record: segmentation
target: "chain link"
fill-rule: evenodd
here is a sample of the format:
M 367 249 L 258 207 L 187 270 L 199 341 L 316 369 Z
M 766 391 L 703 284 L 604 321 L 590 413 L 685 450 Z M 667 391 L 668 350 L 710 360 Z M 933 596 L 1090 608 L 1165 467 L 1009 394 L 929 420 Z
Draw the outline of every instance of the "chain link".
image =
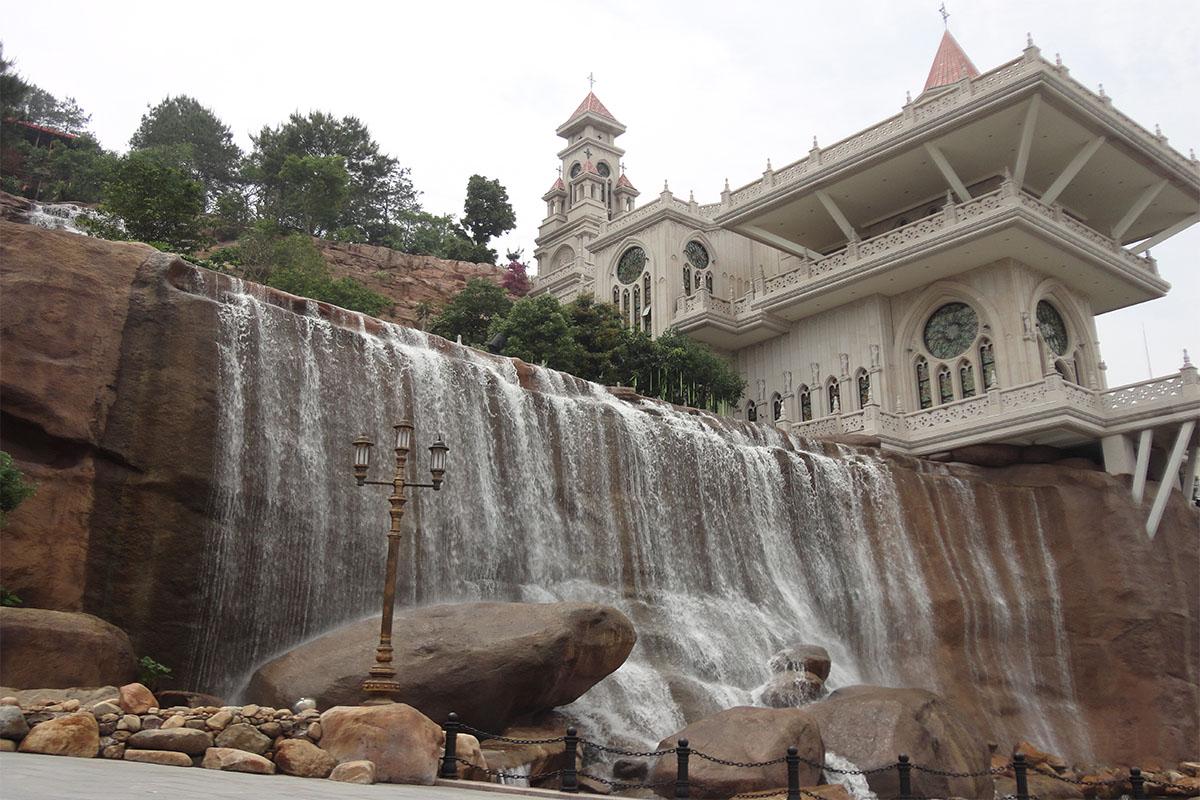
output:
M 911 764 L 913 768 L 927 773 L 944 777 L 959 778 L 989 777 L 996 774 L 992 768 L 984 772 L 959 772 L 944 770 L 922 766 L 918 764 Z
M 497 734 L 478 729 L 464 723 L 458 723 L 458 730 L 480 736 L 488 740 L 498 741 L 515 744 L 529 745 L 550 744 L 564 742 L 566 737 L 562 736 L 545 739 L 519 739 L 507 737 Z
M 608 786 L 617 791 L 621 791 L 629 789 L 652 788 L 675 783 L 676 779 L 674 776 L 659 781 L 649 782 L 630 783 L 605 779 L 599 776 L 583 771 L 579 771 L 578 775 Z
M 655 758 L 676 753 L 678 748 L 673 748 L 655 751 L 633 751 L 609 747 L 581 739 L 580 744 L 585 749 L 616 754 L 629 757 L 644 758 Z
M 740 762 L 725 760 L 709 755 L 697 750 L 691 750 L 691 754 L 705 760 L 726 766 L 742 768 L 756 768 L 774 765 L 786 762 L 786 757 L 782 757 L 767 761 L 761 762 Z
M 523 780 L 529 782 L 558 776 L 564 773 L 562 769 L 530 775 L 525 775 L 517 773 L 510 773 L 485 767 L 462 758 L 456 757 L 454 760 L 462 764 L 484 772 L 490 776 L 494 776 L 509 780 Z

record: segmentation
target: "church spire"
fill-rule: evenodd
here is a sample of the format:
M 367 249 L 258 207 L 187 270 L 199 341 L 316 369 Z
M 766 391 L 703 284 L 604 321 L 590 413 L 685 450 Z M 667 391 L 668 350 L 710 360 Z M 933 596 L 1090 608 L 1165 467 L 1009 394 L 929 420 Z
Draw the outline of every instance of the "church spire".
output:
M 978 76 L 979 72 L 947 28 L 944 33 L 932 64 L 925 86 L 924 91 L 953 84 L 965 76 L 973 78 Z

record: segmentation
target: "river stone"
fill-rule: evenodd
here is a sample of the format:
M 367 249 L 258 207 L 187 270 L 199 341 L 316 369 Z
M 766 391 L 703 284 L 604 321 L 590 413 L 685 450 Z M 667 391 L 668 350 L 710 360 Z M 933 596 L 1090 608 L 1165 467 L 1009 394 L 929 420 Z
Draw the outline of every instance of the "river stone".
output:
M 87 712 L 79 712 L 49 720 L 34 726 L 22 740 L 18 748 L 19 752 L 70 756 L 88 758 L 96 757 L 100 748 L 100 737 L 98 725 L 93 715 Z
M 4 645 L 0 650 L 0 685 L 16 688 L 99 686 L 124 683 L 137 675 L 137 663 L 128 634 L 115 626 L 90 614 L 31 608 L 0 607 L 0 638 Z
M 261 755 L 271 746 L 271 739 L 261 733 L 252 725 L 245 723 L 237 723 L 226 727 L 223 731 L 216 735 L 215 744 L 218 748 L 225 748 L 236 749 Z
M 238 749 L 218 747 L 211 747 L 205 751 L 203 760 L 201 765 L 205 768 L 226 771 L 268 775 L 276 773 L 275 764 L 263 756 L 253 753 Z
M 329 779 L 342 782 L 365 785 L 374 784 L 376 779 L 376 768 L 374 763 L 368 760 L 356 760 L 343 762 L 337 765 L 329 775 Z
M 290 775 L 309 778 L 326 778 L 337 764 L 337 759 L 329 753 L 308 741 L 301 739 L 286 739 L 277 746 L 274 759 L 280 772 Z
M 794 672 L 802 673 L 807 672 L 814 673 L 822 682 L 828 679 L 831 667 L 831 659 L 826 649 L 817 645 L 803 644 L 797 644 L 780 651 L 771 657 L 767 666 L 775 673 Z
M 322 747 L 340 762 L 362 760 L 375 762 L 377 780 L 383 782 L 434 785 L 444 746 L 444 733 L 441 727 L 411 706 L 398 703 L 378 706 L 344 706 L 331 708 L 320 716 L 323 730 Z
M 516 719 L 572 702 L 623 663 L 637 639 L 631 622 L 614 607 L 581 603 L 508 603 L 487 602 L 441 605 L 405 610 L 396 614 L 393 633 L 394 661 L 401 698 L 440 723 L 451 710 L 458 713 L 462 721 L 487 731 L 500 732 Z M 307 643 L 259 668 L 246 694 L 256 702 L 284 707 L 297 696 L 314 696 L 319 707 L 356 704 L 362 700 L 361 683 L 379 637 L 378 616 L 352 623 Z
M 170 766 L 191 767 L 193 764 L 192 757 L 182 752 L 162 750 L 143 750 L 126 748 L 122 759 L 129 761 L 148 763 Z
M 891 688 L 859 685 L 838 689 L 826 699 L 804 707 L 819 725 L 826 748 L 851 761 L 861 771 L 896 763 L 898 754 L 907 754 L 914 764 L 945 771 L 983 773 L 976 778 L 948 778 L 920 770 L 912 770 L 913 795 L 928 797 L 992 797 L 993 785 L 989 772 L 991 761 L 986 741 L 975 726 L 953 704 L 933 693 L 923 689 Z M 870 788 L 881 797 L 894 797 L 900 793 L 896 769 L 890 769 L 867 776 Z
M 794 672 L 788 671 L 775 674 L 763 691 L 760 702 L 766 706 L 776 708 L 799 707 L 819 699 L 826 694 L 825 684 L 819 676 L 811 672 Z
M 12 740 L 20 740 L 28 733 L 29 727 L 20 708 L 16 706 L 6 705 L 0 707 L 0 738 Z
M 118 703 L 127 714 L 145 714 L 152 708 L 158 708 L 158 702 L 153 694 L 147 687 L 140 683 L 135 682 L 120 686 Z
M 16 752 L 17 748 L 17 742 L 13 741 L 14 740 L 0 738 L 0 752 Z
M 796 746 L 802 759 L 817 764 L 824 764 L 825 748 L 817 722 L 803 709 L 770 709 L 743 706 L 731 708 L 687 726 L 661 741 L 656 749 L 671 749 L 681 739 L 688 740 L 690 748 L 725 760 L 743 762 L 762 762 L 783 758 L 790 746 Z M 765 767 L 749 768 L 731 767 L 711 762 L 693 754 L 689 763 L 690 796 L 696 798 L 727 798 L 739 793 L 787 787 L 787 766 L 782 762 Z M 654 788 L 658 794 L 669 798 L 674 796 L 674 785 L 666 782 L 676 773 L 675 758 L 661 758 L 655 762 L 650 775 L 650 782 L 665 782 Z M 815 785 L 821 780 L 821 769 L 802 762 L 800 768 L 800 785 Z
M 162 728 L 154 730 L 143 730 L 133 734 L 127 741 L 129 746 L 136 749 L 167 750 L 181 752 L 196 756 L 204 754 L 207 749 L 213 746 L 212 736 L 207 732 L 185 727 L 179 728 Z

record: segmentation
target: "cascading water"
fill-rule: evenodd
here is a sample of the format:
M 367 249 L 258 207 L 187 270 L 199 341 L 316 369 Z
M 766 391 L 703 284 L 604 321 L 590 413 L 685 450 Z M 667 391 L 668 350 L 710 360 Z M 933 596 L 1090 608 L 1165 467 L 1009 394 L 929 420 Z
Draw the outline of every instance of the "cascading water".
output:
M 929 519 L 915 519 L 898 507 L 896 482 L 887 460 L 848 448 L 811 446 L 768 427 L 619 401 L 601 387 L 538 368 L 526 389 L 514 364 L 398 326 L 354 330 L 268 303 L 259 287 L 236 285 L 219 303 L 220 431 L 203 583 L 207 596 L 189 670 L 198 688 L 236 697 L 255 666 L 308 638 L 376 610 L 380 590 L 387 506 L 380 493 L 354 485 L 350 441 L 363 431 L 377 441 L 376 460 L 388 462 L 390 424 L 405 415 L 415 422 L 415 476 L 428 467 L 424 448 L 441 433 L 451 448 L 444 490 L 417 492 L 407 508 L 399 593 L 402 605 L 479 599 L 600 601 L 620 608 L 634 621 L 640 639 L 627 664 L 567 709 L 585 728 L 611 740 L 652 743 L 683 725 L 682 705 L 717 708 L 748 703 L 769 676 L 768 657 L 794 641 L 823 645 L 832 655 L 831 687 L 861 682 L 943 689 L 947 667 L 937 598 L 950 595 L 964 606 L 957 647 L 981 687 L 1002 687 L 1015 727 L 1038 734 L 1044 746 L 1079 752 L 1088 748 L 1084 732 L 1045 729 L 1043 711 L 1023 697 L 1037 680 L 1069 711 L 1074 697 L 1064 648 L 1035 654 L 1026 644 L 1030 627 L 1062 626 L 1059 607 L 1034 607 L 1013 588 L 1031 580 L 1054 587 L 1055 564 L 1040 535 L 985 540 L 972 518 L 996 500 L 964 481 L 929 502 Z M 1002 520 L 1005 530 L 1038 528 L 1041 512 L 1033 502 L 1024 519 Z M 921 527 L 937 526 L 936 536 L 917 537 Z

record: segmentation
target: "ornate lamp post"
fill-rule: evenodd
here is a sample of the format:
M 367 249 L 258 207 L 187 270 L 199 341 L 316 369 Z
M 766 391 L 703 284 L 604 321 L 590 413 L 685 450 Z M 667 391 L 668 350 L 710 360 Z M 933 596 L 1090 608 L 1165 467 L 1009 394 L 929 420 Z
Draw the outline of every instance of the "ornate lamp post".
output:
M 430 488 L 438 491 L 443 483 L 448 447 L 440 436 L 429 448 L 431 480 L 429 484 L 410 483 L 406 481 L 407 460 L 412 441 L 413 425 L 409 420 L 404 420 L 395 425 L 395 471 L 391 481 L 367 481 L 371 450 L 374 445 L 363 433 L 354 442 L 354 475 L 358 485 L 390 486 L 392 490 L 389 500 L 390 527 L 388 533 L 388 546 L 380 636 L 375 655 L 375 661 L 362 685 L 366 699 L 364 705 L 380 705 L 394 702 L 400 688 L 393 665 L 392 631 L 400 537 L 400 525 L 407 499 L 405 493 L 406 488 Z

